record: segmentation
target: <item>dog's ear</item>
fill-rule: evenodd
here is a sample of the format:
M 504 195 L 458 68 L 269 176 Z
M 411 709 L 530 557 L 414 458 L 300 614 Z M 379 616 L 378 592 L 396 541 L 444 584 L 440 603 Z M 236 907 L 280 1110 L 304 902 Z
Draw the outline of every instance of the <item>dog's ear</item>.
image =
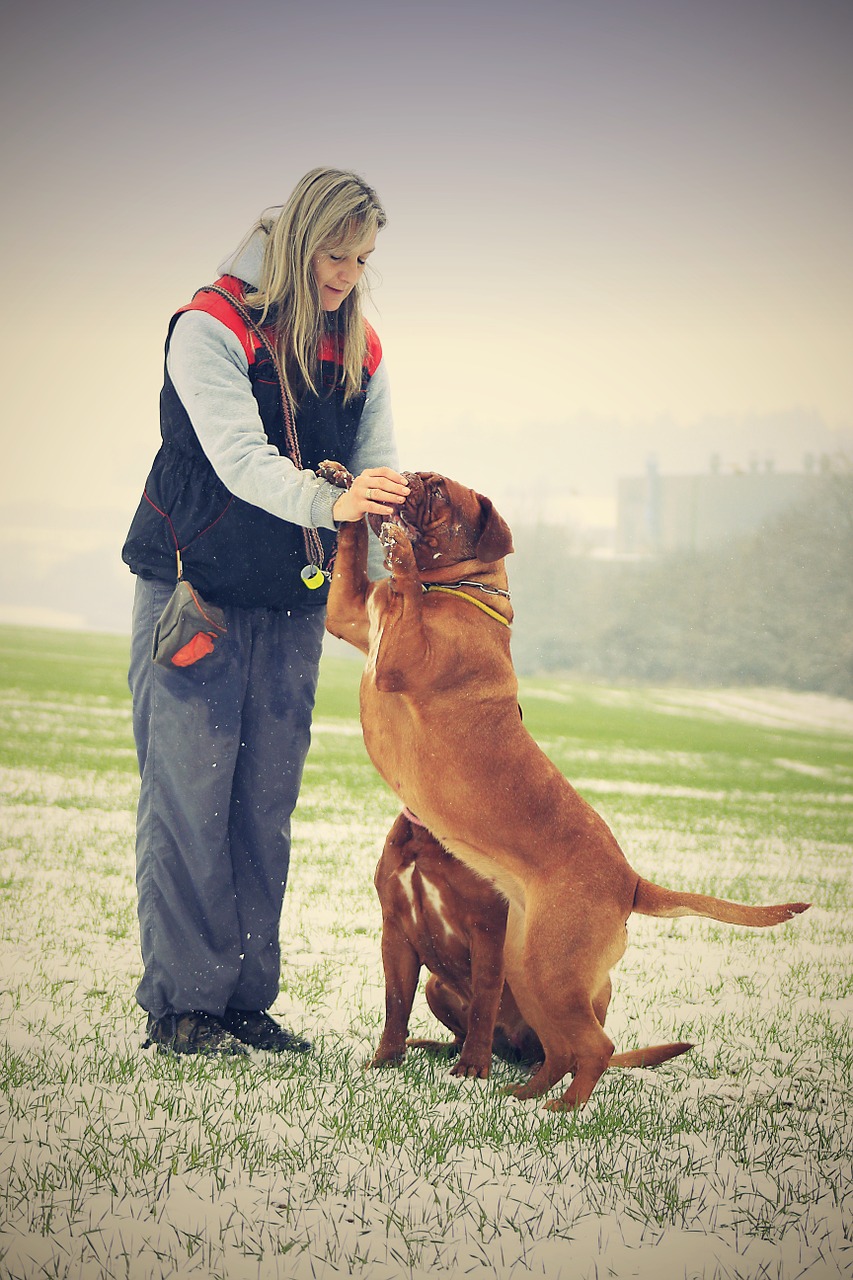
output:
M 476 557 L 484 563 L 491 563 L 503 558 L 514 550 L 510 528 L 494 507 L 490 499 L 478 494 L 483 519 L 483 523 L 476 546 Z

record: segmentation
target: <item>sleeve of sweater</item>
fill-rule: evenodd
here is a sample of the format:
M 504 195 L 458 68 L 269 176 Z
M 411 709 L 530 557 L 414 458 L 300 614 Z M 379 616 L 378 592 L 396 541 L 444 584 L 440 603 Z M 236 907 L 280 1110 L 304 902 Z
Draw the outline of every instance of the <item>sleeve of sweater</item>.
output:
M 167 358 L 168 372 L 211 466 L 227 488 L 239 498 L 303 527 L 335 528 L 332 509 L 340 491 L 308 470 L 299 470 L 268 441 L 251 388 L 246 355 L 237 338 L 221 322 L 201 311 L 190 311 L 179 317 L 172 331 Z M 388 389 L 383 363 L 379 365 L 371 380 L 350 466 L 356 472 L 367 466 L 396 465 Z

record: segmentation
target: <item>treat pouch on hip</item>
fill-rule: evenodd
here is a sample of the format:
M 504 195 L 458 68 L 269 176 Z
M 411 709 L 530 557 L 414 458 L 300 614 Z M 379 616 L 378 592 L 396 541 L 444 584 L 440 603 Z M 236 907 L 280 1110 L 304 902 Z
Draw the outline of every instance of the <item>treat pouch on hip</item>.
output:
M 153 661 L 165 667 L 188 667 L 212 653 L 216 644 L 227 632 L 225 618 L 221 609 L 204 601 L 187 580 L 181 578 L 154 628 L 152 652 Z

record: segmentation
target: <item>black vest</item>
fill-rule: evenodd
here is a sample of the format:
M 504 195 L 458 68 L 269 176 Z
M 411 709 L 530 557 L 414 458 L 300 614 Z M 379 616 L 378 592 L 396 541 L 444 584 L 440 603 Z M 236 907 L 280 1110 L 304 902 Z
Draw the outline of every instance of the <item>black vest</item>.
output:
M 234 496 L 217 476 L 202 449 L 189 418 L 166 370 L 160 399 L 161 443 L 121 554 L 133 573 L 174 583 L 177 577 L 176 550 L 180 550 L 184 576 L 210 603 L 248 608 L 305 609 L 325 604 L 328 586 L 309 591 L 299 575 L 308 560 L 302 528 Z M 298 408 L 295 421 L 303 468 L 313 470 L 326 458 L 349 465 L 365 400 L 365 390 L 379 358 L 378 340 L 369 328 L 370 348 L 362 377 L 362 391 L 344 406 L 339 367 L 334 358 L 321 360 L 319 394 L 305 393 Z M 189 306 L 214 314 L 240 336 L 249 357 L 249 377 L 267 438 L 285 457 L 287 453 L 279 380 L 270 355 L 229 304 L 217 295 L 200 291 Z M 335 533 L 318 529 L 326 562 L 334 548 Z M 227 276 L 218 282 L 236 294 L 240 283 Z M 166 343 L 167 348 L 179 312 L 171 320 Z

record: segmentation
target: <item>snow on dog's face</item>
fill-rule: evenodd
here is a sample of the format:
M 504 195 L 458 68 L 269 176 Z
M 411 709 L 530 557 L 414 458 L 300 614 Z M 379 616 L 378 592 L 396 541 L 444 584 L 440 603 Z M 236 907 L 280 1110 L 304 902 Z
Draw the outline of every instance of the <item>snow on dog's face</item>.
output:
M 440 474 L 428 472 L 408 472 L 404 475 L 411 491 L 405 502 L 390 521 L 403 529 L 412 543 L 416 564 L 423 572 L 473 560 L 491 564 L 513 551 L 511 530 L 488 498 Z M 383 523 L 388 523 L 388 517 L 369 515 L 368 520 L 378 535 Z

